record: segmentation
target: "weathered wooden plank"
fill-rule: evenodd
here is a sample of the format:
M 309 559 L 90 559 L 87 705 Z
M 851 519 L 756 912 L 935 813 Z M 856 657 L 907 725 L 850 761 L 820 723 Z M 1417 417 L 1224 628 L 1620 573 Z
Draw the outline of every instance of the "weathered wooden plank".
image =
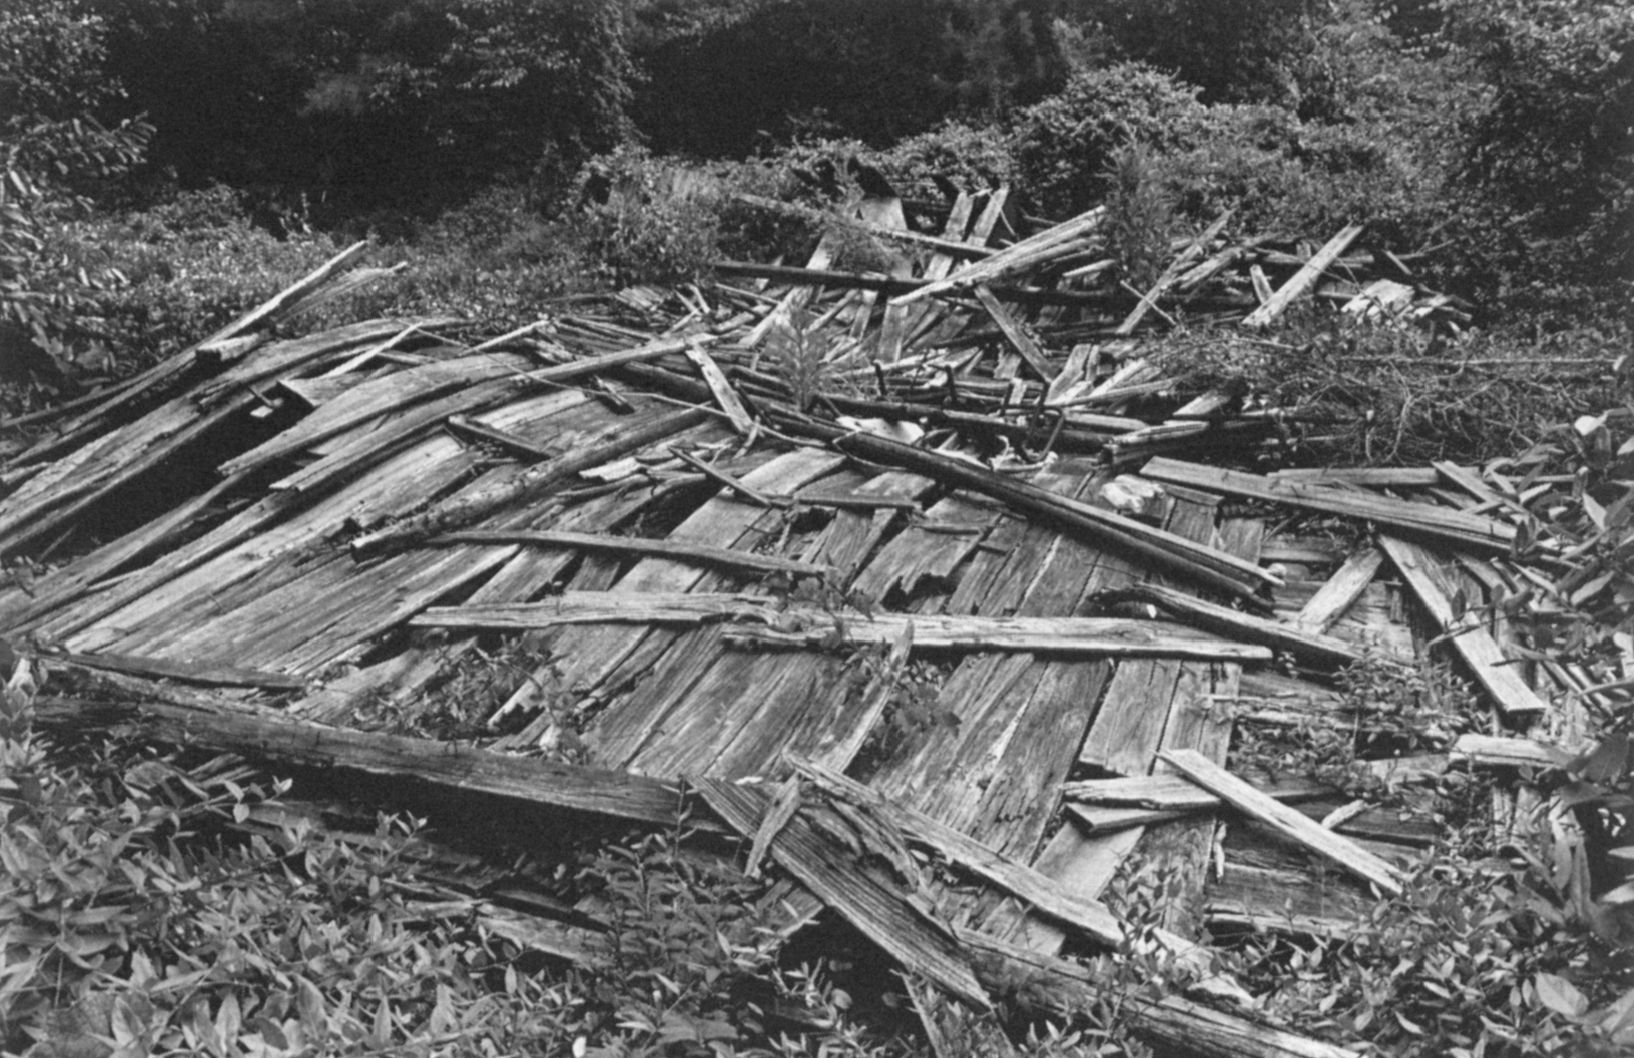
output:
M 142 735 L 162 742 L 310 767 L 336 767 L 375 775 L 422 782 L 452 790 L 487 794 L 526 804 L 598 814 L 645 824 L 674 825 L 680 805 L 680 791 L 672 783 L 615 772 L 497 753 L 470 746 L 405 737 L 368 733 L 227 711 L 204 712 L 156 702 L 118 704 L 58 702 L 93 724 L 132 723 Z
M 1344 1048 L 1277 1029 L 1268 1028 L 1173 995 L 1153 1001 L 1130 995 L 1120 1007 L 1120 1015 L 1131 1020 L 1137 1032 L 1160 1045 L 1160 1053 L 1194 1055 L 1198 1058 L 1353 1058 L 1353 1052 Z M 1028 996 L 1053 1013 L 1066 1017 L 1100 1008 L 1108 986 L 1086 966 L 972 930 L 958 929 L 958 938 L 978 956 L 977 965 L 992 965 L 997 973 L 1028 982 Z
M 925 474 L 943 483 L 985 494 L 1027 514 L 1088 535 L 1099 543 L 1127 549 L 1158 561 L 1167 569 L 1235 595 L 1253 597 L 1256 585 L 1281 583 L 1278 577 L 1254 564 L 1137 521 L 972 465 L 868 433 L 851 433 L 799 416 L 768 412 L 781 428 L 827 440 L 833 448 L 856 457 Z
M 1548 706 L 1519 675 L 1491 634 L 1483 627 L 1455 612 L 1451 592 L 1446 587 L 1450 574 L 1431 553 L 1419 545 L 1387 535 L 1381 535 L 1380 545 L 1438 627 L 1449 636 L 1450 644 L 1468 666 L 1478 681 L 1506 715 L 1533 715 L 1547 711 Z
M 1337 622 L 1366 589 L 1383 563 L 1384 554 L 1375 547 L 1368 547 L 1353 554 L 1304 606 L 1295 617 L 1294 623 L 1305 630 L 1320 634 L 1325 633 Z
M 68 642 L 72 648 L 89 650 L 120 649 L 142 653 L 154 652 L 139 644 L 154 643 L 168 654 L 172 638 L 223 619 L 239 607 L 253 607 L 281 625 L 316 610 L 337 606 L 344 610 L 361 602 L 338 586 L 333 600 L 286 598 L 288 611 L 266 610 L 268 599 L 278 589 L 343 557 L 322 541 L 349 522 L 367 525 L 391 511 L 410 509 L 467 475 L 474 466 L 474 456 L 440 431 L 327 499 L 306 507 L 298 494 L 280 493 L 267 498 L 177 555 L 168 557 L 112 590 L 110 601 L 120 606 Z M 579 435 L 573 426 L 604 427 L 612 419 L 603 409 L 576 399 L 567 402 L 571 416 L 555 418 L 565 405 L 558 394 L 525 399 L 492 414 L 500 422 L 528 421 L 535 412 L 545 417 L 543 428 Z M 467 491 L 481 492 L 510 471 L 497 468 L 467 486 Z M 247 641 L 259 649 L 267 640 L 255 635 L 253 625 L 246 629 Z M 443 565 L 446 575 L 458 576 L 457 567 Z M 379 586 L 389 599 L 392 586 Z M 432 557 L 427 567 L 445 561 Z M 282 517 L 271 530 L 264 526 Z M 392 570 L 408 568 L 399 562 Z
M 1562 747 L 1524 738 L 1471 734 L 1463 734 L 1456 740 L 1450 754 L 1453 760 L 1488 767 L 1526 767 L 1544 769 L 1561 769 L 1572 760 L 1575 754 Z
M 1133 807 L 1180 812 L 1214 811 L 1226 804 L 1219 797 L 1186 778 L 1173 772 L 1104 779 L 1084 780 L 1065 784 L 1061 791 L 1066 800 L 1098 805 Z M 1333 796 L 1334 787 L 1310 780 L 1290 779 L 1261 789 L 1262 793 L 1278 801 L 1287 803 Z
M 153 679 L 171 679 L 206 685 L 256 687 L 272 690 L 302 690 L 306 682 L 300 678 L 243 667 L 208 663 L 198 664 L 158 658 L 111 653 L 91 654 L 64 652 L 52 656 L 54 660 L 67 665 L 111 671 Z
M 1371 883 L 1388 895 L 1402 894 L 1401 874 L 1396 868 L 1352 842 L 1328 830 L 1294 810 L 1275 801 L 1196 751 L 1182 750 L 1163 751 L 1161 758 L 1235 808 L 1273 827 L 1280 833 Z
M 1374 905 L 1365 895 L 1315 872 L 1241 864 L 1227 858 L 1222 877 L 1209 883 L 1204 917 L 1211 923 L 1342 939 L 1351 936 L 1366 925 Z
M 832 567 L 777 556 L 746 552 L 700 544 L 663 539 L 605 535 L 558 530 L 476 530 L 451 533 L 429 540 L 428 544 L 513 544 L 569 550 L 603 552 L 616 555 L 661 556 L 682 561 L 755 572 L 784 572 L 796 575 L 827 578 L 835 573 Z
M 826 792 L 876 812 L 911 841 L 933 851 L 951 863 L 1024 900 L 1046 914 L 1079 930 L 1103 944 L 1116 948 L 1127 940 L 1125 928 L 1102 902 L 1081 897 L 1054 880 L 982 844 L 960 830 L 930 816 L 897 803 L 874 790 L 835 771 L 795 759 L 792 763 L 797 773 Z
M 305 297 L 315 292 L 359 257 L 368 247 L 368 240 L 362 240 L 351 245 L 266 301 L 239 316 L 195 347 L 195 355 L 202 359 L 219 358 L 223 343 L 270 319 Z
M 810 891 L 912 972 L 923 976 L 958 999 L 984 1011 L 992 1008 L 992 1001 L 974 975 L 956 939 L 944 928 L 933 924 L 927 917 L 910 909 L 904 894 L 886 889 L 869 874 L 852 866 L 850 852 L 813 826 L 802 816 L 794 817 L 770 844 L 770 857 Z M 700 778 L 694 785 L 707 804 L 744 838 L 753 838 L 766 812 L 765 799 L 753 791 L 717 780 Z
M 939 501 L 927 510 L 924 524 L 909 526 L 885 543 L 878 554 L 853 577 L 852 589 L 883 603 L 898 588 L 911 601 L 933 584 L 939 586 L 950 581 L 954 572 L 976 549 L 991 526 L 997 523 L 1000 514 L 989 508 L 978 506 L 966 497 L 952 495 Z M 964 527 L 955 532 L 951 527 Z
M 713 620 L 758 621 L 762 624 L 732 624 L 723 631 L 727 641 L 765 646 L 888 645 L 900 639 L 910 624 L 915 648 L 1044 653 L 1083 656 L 1146 656 L 1202 659 L 1270 660 L 1270 651 L 1165 622 L 1122 618 L 1050 618 L 961 615 L 871 613 L 782 606 L 769 597 L 738 593 L 685 593 L 566 592 L 538 603 L 432 607 L 410 622 L 422 627 L 530 629 L 569 624 L 634 623 L 694 624 Z
M 1362 654 L 1344 641 L 1294 625 L 1250 614 L 1157 584 L 1141 584 L 1116 594 L 1149 602 L 1175 617 L 1209 631 L 1243 641 L 1262 644 L 1306 660 L 1329 665 L 1349 665 L 1361 660 Z
M 1443 508 L 1355 491 L 1296 483 L 1275 482 L 1258 475 L 1155 457 L 1142 468 L 1141 475 L 1160 481 L 1378 522 L 1418 535 L 1430 536 L 1491 553 L 1508 553 L 1517 533 L 1514 526 Z
M 990 288 L 985 285 L 978 285 L 973 289 L 976 298 L 1010 343 L 1036 375 L 1046 383 L 1052 382 L 1059 370 L 1049 364 L 1045 352 L 1008 309 L 999 301 Z
M 1121 665 L 1113 675 L 1100 709 L 1079 752 L 1079 764 L 1120 775 L 1140 775 L 1149 771 L 1167 722 L 1167 705 L 1173 698 L 1181 667 L 1179 660 L 1162 660 L 1135 665 Z
M 1337 233 L 1261 306 L 1243 320 L 1243 326 L 1251 328 L 1264 327 L 1278 317 L 1287 307 L 1313 287 L 1326 269 L 1336 261 L 1363 231 L 1363 225 L 1348 225 Z

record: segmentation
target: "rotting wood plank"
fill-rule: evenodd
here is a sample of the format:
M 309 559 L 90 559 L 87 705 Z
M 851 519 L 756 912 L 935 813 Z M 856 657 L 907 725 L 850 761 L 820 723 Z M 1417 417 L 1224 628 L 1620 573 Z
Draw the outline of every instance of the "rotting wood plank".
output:
M 756 620 L 762 624 L 732 624 L 722 630 L 726 641 L 763 646 L 809 647 L 839 643 L 852 646 L 887 645 L 901 638 L 910 624 L 915 648 L 1127 657 L 1178 657 L 1202 660 L 1270 660 L 1270 651 L 1166 622 L 1119 618 L 1052 618 L 844 612 L 784 607 L 770 597 L 740 593 L 643 593 L 567 591 L 538 603 L 473 605 L 430 608 L 410 620 L 411 626 L 523 630 L 570 624 L 693 624 L 723 620 Z
M 958 999 L 980 1010 L 992 1010 L 992 1001 L 971 970 L 959 944 L 947 929 L 910 908 L 904 894 L 886 889 L 867 873 L 845 867 L 852 859 L 848 851 L 811 825 L 803 816 L 794 816 L 770 844 L 769 853 L 777 864 L 910 971 L 923 976 Z M 719 780 L 699 779 L 693 784 L 707 805 L 744 838 L 753 839 L 767 810 L 763 796 Z
M 308 767 L 337 767 L 373 775 L 421 782 L 453 790 L 491 795 L 526 804 L 609 816 L 637 823 L 665 826 L 674 825 L 680 806 L 680 790 L 671 783 L 622 773 L 491 752 L 480 748 L 417 738 L 370 733 L 223 710 L 207 712 L 150 701 L 117 704 L 45 700 L 41 707 L 66 709 L 89 725 L 129 724 L 142 736 L 173 745 L 194 747 Z
M 977 285 L 973 290 L 978 301 L 1022 359 L 1046 385 L 1060 372 L 1048 362 L 1045 352 L 1023 328 L 1021 324 L 997 298 L 987 285 Z
M 1305 630 L 1319 634 L 1326 633 L 1336 623 L 1367 588 L 1384 562 L 1384 554 L 1378 548 L 1369 546 L 1350 556 L 1340 568 L 1301 609 L 1294 619 L 1294 623 Z
M 912 842 L 934 851 L 949 862 L 1022 899 L 1044 913 L 1078 929 L 1104 945 L 1116 948 L 1127 940 L 1127 931 L 1106 905 L 1097 900 L 1087 900 L 1052 879 L 988 847 L 958 829 L 932 817 L 896 803 L 875 790 L 830 769 L 794 759 L 794 771 L 824 791 L 874 810 Z
M 1375 886 L 1383 893 L 1397 897 L 1403 892 L 1400 871 L 1353 842 L 1327 830 L 1298 812 L 1279 803 L 1230 773 L 1210 759 L 1192 750 L 1164 750 L 1159 757 L 1240 811 L 1271 826 L 1282 834 Z
M 1342 640 L 1295 625 L 1261 617 L 1205 600 L 1165 586 L 1147 583 L 1114 593 L 1116 597 L 1136 599 L 1150 603 L 1179 619 L 1216 634 L 1284 651 L 1302 659 L 1328 665 L 1347 665 L 1361 661 L 1362 653 Z
M 1315 285 L 1325 270 L 1337 260 L 1362 232 L 1363 225 L 1347 225 L 1335 235 L 1262 305 L 1242 321 L 1242 326 L 1249 328 L 1264 327 L 1274 320 L 1291 304 Z
M 552 460 L 526 467 L 481 491 L 467 490 L 427 511 L 353 540 L 350 546 L 355 554 L 363 555 L 383 548 L 404 546 L 431 535 L 463 528 L 502 508 L 537 496 L 582 471 L 615 460 L 706 421 L 707 415 L 702 410 L 688 409 L 671 412 L 632 424 L 616 424 L 596 437 L 588 438 L 584 444 Z
M 447 420 L 503 401 L 518 391 L 513 379 L 499 378 L 473 384 L 450 394 L 421 403 L 381 420 L 368 420 L 334 436 L 317 460 L 275 481 L 270 488 L 276 490 L 319 491 L 385 459 L 401 446 L 412 443 L 427 430 Z M 580 393 L 557 395 L 568 398 L 561 404 L 563 408 L 589 400 Z
M 1193 1055 L 1197 1058 L 1355 1058 L 1348 1049 L 1281 1030 L 1265 1027 L 1177 996 L 1149 1000 L 1127 995 L 1118 1012 L 1132 1022 L 1137 1033 L 1160 1044 L 1160 1053 Z M 1099 1008 L 1105 999 L 1107 984 L 1085 965 L 996 938 L 976 930 L 956 929 L 959 939 L 978 956 L 977 966 L 992 965 L 996 974 L 1027 983 L 1029 998 L 1057 1015 L 1069 1017 Z
M 1320 873 L 1235 863 L 1228 852 L 1222 877 L 1209 883 L 1204 916 L 1208 923 L 1342 939 L 1352 936 L 1365 927 L 1374 904 L 1364 895 L 1349 887 L 1338 885 Z
M 1061 790 L 1067 800 L 1089 804 L 1143 808 L 1182 812 L 1213 811 L 1225 804 L 1219 797 L 1183 776 L 1171 772 L 1080 781 L 1065 784 Z M 1294 802 L 1331 796 L 1335 792 L 1332 786 L 1310 780 L 1291 779 L 1260 789 L 1267 796 L 1281 802 Z
M 617 628 L 587 626 L 565 629 L 550 645 L 552 657 L 514 697 L 528 703 L 538 694 L 536 686 L 559 677 L 562 688 L 571 694 L 609 698 L 613 692 L 603 682 L 618 682 L 617 674 L 627 661 L 633 665 L 632 676 L 645 674 L 673 641 L 673 633 L 636 626 Z M 701 506 L 668 535 L 670 540 L 753 547 L 765 533 L 781 523 L 782 512 L 749 507 L 716 495 Z M 767 491 L 793 491 L 835 470 L 844 461 L 826 452 L 800 449 L 780 455 L 742 477 L 751 487 Z M 683 591 L 712 583 L 712 576 L 697 567 L 661 558 L 641 559 L 609 592 Z M 662 720 L 643 711 L 613 704 L 585 734 L 593 753 L 599 754 L 601 740 L 624 747 L 618 751 L 624 759 L 640 745 L 646 731 Z
M 553 530 L 477 530 L 445 534 L 427 541 L 429 545 L 458 544 L 512 544 L 569 550 L 604 552 L 616 555 L 661 556 L 683 561 L 753 572 L 783 572 L 801 576 L 828 578 L 835 574 L 833 567 L 792 559 L 680 541 Z
M 1159 481 L 1378 522 L 1417 535 L 1430 536 L 1484 552 L 1508 554 L 1517 534 L 1514 526 L 1439 507 L 1360 492 L 1298 483 L 1279 483 L 1255 474 L 1182 462 L 1164 457 L 1153 457 L 1140 472 L 1144 476 Z
M 524 354 L 482 353 L 449 360 L 441 360 L 386 374 L 352 388 L 316 409 L 294 425 L 259 445 L 220 464 L 218 472 L 228 474 L 255 469 L 296 454 L 372 420 L 451 393 L 477 388 L 482 384 L 502 379 L 520 387 L 522 373 L 534 362 Z
M 1506 715 L 1536 715 L 1548 711 L 1548 705 L 1517 673 L 1490 632 L 1478 624 L 1471 623 L 1455 612 L 1452 600 L 1454 592 L 1446 589 L 1450 573 L 1431 552 L 1416 544 L 1388 535 L 1381 535 L 1379 543 L 1437 626 L 1446 634 L 1453 649 L 1463 659 L 1479 682 Z
M 200 664 L 157 658 L 111 653 L 91 654 L 63 652 L 51 655 L 53 661 L 72 667 L 80 667 L 111 671 L 153 679 L 171 679 L 191 683 L 219 686 L 253 687 L 283 691 L 304 689 L 305 681 L 296 677 L 237 666 L 204 663 Z
M 325 539 L 349 523 L 367 525 L 394 511 L 411 509 L 466 476 L 475 465 L 475 456 L 440 431 L 391 460 L 375 474 L 364 476 L 319 503 L 303 506 L 297 494 L 279 493 L 268 497 L 176 555 L 166 557 L 114 589 L 99 605 L 98 623 L 77 634 L 69 646 L 84 650 L 107 649 L 123 637 L 155 635 L 161 641 L 180 627 L 216 619 L 242 604 L 258 605 L 267 593 L 305 574 L 303 564 L 332 561 L 336 556 Z M 599 407 L 557 394 L 542 394 L 497 411 L 491 416 L 503 423 L 540 413 L 556 431 L 573 430 L 548 413 L 571 405 L 567 423 L 605 428 L 610 417 Z M 479 492 L 509 472 L 498 468 L 466 487 Z M 284 519 L 267 532 L 261 529 L 282 515 Z M 293 614 L 312 608 L 296 601 Z M 283 623 L 286 615 L 274 611 L 273 618 Z M 669 414 L 653 407 L 660 421 Z
M 999 517 L 998 512 L 977 505 L 966 497 L 952 495 L 938 501 L 926 511 L 924 523 L 908 526 L 882 546 L 879 552 L 853 578 L 852 589 L 882 602 L 897 588 L 909 599 L 917 598 L 931 582 L 939 586 L 949 581 L 953 573 L 975 550 Z M 948 531 L 947 526 L 966 526 L 962 531 Z M 917 475 L 908 475 L 912 479 L 930 481 Z
M 1258 585 L 1280 584 L 1280 578 L 1254 564 L 1137 521 L 981 468 L 878 436 L 847 431 L 797 415 L 767 411 L 779 427 L 827 440 L 834 449 L 863 459 L 921 473 L 949 485 L 982 493 L 1026 513 L 1088 534 L 1099 543 L 1110 544 L 1145 555 L 1175 573 L 1199 580 L 1234 595 L 1252 598 Z

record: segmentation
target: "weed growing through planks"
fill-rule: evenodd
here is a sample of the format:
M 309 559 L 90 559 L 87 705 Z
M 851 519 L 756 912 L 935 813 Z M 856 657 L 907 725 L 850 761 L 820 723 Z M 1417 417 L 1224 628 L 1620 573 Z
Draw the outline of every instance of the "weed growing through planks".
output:
M 1142 144 L 1136 143 L 1115 150 L 1104 176 L 1110 188 L 1106 209 L 1105 235 L 1109 252 L 1117 261 L 1121 276 L 1142 294 L 1149 290 L 1172 257 L 1169 241 L 1174 224 L 1171 206 L 1160 186 L 1148 151 Z
M 795 407 L 800 411 L 805 412 L 824 386 L 826 375 L 827 342 L 810 333 L 811 323 L 810 314 L 800 307 L 793 307 L 787 318 L 771 331 L 769 346 L 773 372 L 785 386 Z

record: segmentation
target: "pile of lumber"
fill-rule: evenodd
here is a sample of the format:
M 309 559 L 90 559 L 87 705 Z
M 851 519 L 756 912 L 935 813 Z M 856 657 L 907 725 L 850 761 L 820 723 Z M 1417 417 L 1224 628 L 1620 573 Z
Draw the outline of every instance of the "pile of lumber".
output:
M 1206 930 L 1245 928 L 1341 936 L 1406 887 L 1433 829 L 1435 781 L 1451 769 L 1552 767 L 1580 746 L 1600 675 L 1535 659 L 1503 605 L 1552 578 L 1580 539 L 1536 532 L 1534 487 L 1495 466 L 1250 472 L 1221 465 L 1302 412 L 1244 410 L 1232 391 L 1186 394 L 1141 356 L 1141 322 L 1199 290 L 1221 298 L 1234 269 L 1280 277 L 1242 322 L 1264 325 L 1300 295 L 1345 292 L 1357 269 L 1406 263 L 1359 252 L 1352 228 L 1310 253 L 1284 254 L 1268 241 L 1221 242 L 1224 220 L 1188 243 L 1110 332 L 1086 339 L 1117 292 L 1097 291 L 1100 213 L 1003 239 L 1004 192 L 959 197 L 939 236 L 907 233 L 899 202 L 863 202 L 845 222 L 893 234 L 901 272 L 884 279 L 832 271 L 825 241 L 806 269 L 734 266 L 751 284 L 631 289 L 488 339 L 451 319 L 373 320 L 296 338 L 274 332 L 295 306 L 378 275 L 354 268 L 355 248 L 225 329 L 94 400 L 13 426 L 14 452 L 0 467 L 0 634 L 25 664 L 86 673 L 103 692 L 42 702 L 45 715 L 249 758 L 415 781 L 451 796 L 493 796 L 550 816 L 664 826 L 687 804 L 711 841 L 735 834 L 747 869 L 777 872 L 793 915 L 830 907 L 920 980 L 927 1020 L 995 1018 L 997 988 L 1027 979 L 1063 1014 L 1086 1006 L 1102 982 L 1063 952 L 1071 941 L 1114 951 L 1136 942 L 1100 895 L 1132 854 L 1184 879 L 1155 941 L 1192 970 L 1192 993 L 1128 1006 L 1138 1028 L 1182 1054 L 1334 1056 L 1347 1050 L 1253 1021 L 1237 985 L 1210 972 Z M 1336 674 L 1349 665 L 1405 666 L 1447 657 L 1477 686 L 1487 735 L 1366 764 L 1424 812 L 1371 803 L 1308 780 L 1264 775 L 1231 758 L 1238 727 L 1368 726 L 1367 704 L 1345 698 Z M 510 635 L 540 662 L 460 743 L 406 734 L 434 702 L 438 678 Z M 472 900 L 503 934 L 563 959 L 597 959 L 598 925 L 545 899 Z M 1536 807 L 1514 785 L 1501 809 L 1510 841 Z M 938 860 L 969 885 L 955 890 L 925 880 L 915 858 Z

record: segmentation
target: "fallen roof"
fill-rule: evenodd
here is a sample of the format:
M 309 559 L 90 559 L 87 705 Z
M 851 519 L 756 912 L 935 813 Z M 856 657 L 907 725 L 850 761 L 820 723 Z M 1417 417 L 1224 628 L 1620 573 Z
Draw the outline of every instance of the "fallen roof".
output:
M 1151 414 L 1149 398 L 1173 388 L 1129 337 L 1161 300 L 1267 260 L 1262 245 L 1219 241 L 1220 224 L 1189 243 L 1135 309 L 1064 355 L 1040 333 L 1088 332 L 1067 277 L 1093 274 L 1094 212 L 960 264 L 941 244 L 911 245 L 895 278 L 834 272 L 824 245 L 808 270 L 733 268 L 784 287 L 622 291 L 609 314 L 565 314 L 469 347 L 453 319 L 375 320 L 290 339 L 274 333 L 349 274 L 356 247 L 232 326 L 73 411 L 0 467 L 0 555 L 45 557 L 68 540 L 74 561 L 0 591 L 0 632 L 49 662 L 103 672 L 134 706 L 82 705 L 84 719 L 136 717 L 152 737 L 299 763 L 334 765 L 651 824 L 672 817 L 684 782 L 724 825 L 950 997 L 984 1009 L 983 958 L 1032 965 L 1070 1004 L 1094 983 L 1055 955 L 1073 932 L 1105 945 L 1124 938 L 1099 893 L 1134 850 L 1182 879 L 1161 940 L 1187 958 L 1205 921 L 1341 934 L 1379 893 L 1398 892 L 1427 825 L 1354 805 L 1328 820 L 1335 791 L 1264 782 L 1256 789 L 1224 771 L 1235 723 L 1353 722 L 1327 676 L 1364 655 L 1407 662 L 1444 634 L 1502 716 L 1563 724 L 1549 691 L 1581 691 L 1582 675 L 1543 665 L 1532 683 L 1516 672 L 1506 630 L 1470 619 L 1473 604 L 1537 573 L 1516 561 L 1513 487 L 1461 467 L 1257 475 L 1151 455 L 1234 451 L 1273 442 L 1280 418 L 1213 391 Z M 438 675 L 488 630 L 515 632 L 544 662 L 490 717 L 484 745 L 457 747 L 375 730 L 381 701 L 406 723 Z M 1137 1012 L 1149 1032 L 1204 1054 L 1338 1055 L 1346 1052 L 1174 998 Z M 1359 233 L 1349 227 L 1313 255 L 1274 262 L 1292 275 L 1244 321 L 1254 327 L 1366 257 L 1343 258 Z M 909 844 L 932 851 L 1006 900 L 945 893 L 927 918 L 917 870 L 861 870 L 858 855 L 894 857 Z M 1295 509 L 1375 526 L 1378 542 L 1348 553 L 1320 538 L 1280 535 L 1260 512 Z M 955 203 L 943 237 L 984 247 L 1003 207 L 1001 194 Z M 1229 805 L 1286 837 L 1235 836 L 1220 863 L 1211 813 Z M 581 930 L 535 921 L 520 932 L 555 953 L 595 958 Z M 859 761 L 867 741 L 895 723 L 894 750 Z M 552 752 L 570 727 L 582 741 L 582 765 Z M 908 659 L 929 656 L 942 667 L 913 685 Z M 115 531 L 88 547 L 76 537 L 91 518 Z M 864 223 L 890 226 L 891 211 L 876 202 Z

